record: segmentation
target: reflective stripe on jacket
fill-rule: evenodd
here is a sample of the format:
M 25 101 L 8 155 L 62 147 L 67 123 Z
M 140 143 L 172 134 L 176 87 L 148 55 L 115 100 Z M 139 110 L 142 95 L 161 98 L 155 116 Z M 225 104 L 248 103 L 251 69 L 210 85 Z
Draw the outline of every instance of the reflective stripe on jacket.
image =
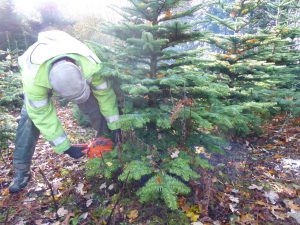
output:
M 51 144 L 57 153 L 61 153 L 70 147 L 70 143 L 57 116 L 55 108 L 52 101 L 49 98 L 49 93 L 52 88 L 48 79 L 48 74 L 52 63 L 58 59 L 64 57 L 72 58 L 81 69 L 85 78 L 91 82 L 92 90 L 99 104 L 101 113 L 104 115 L 108 123 L 108 127 L 112 130 L 120 128 L 117 122 L 118 119 L 111 119 L 113 118 L 117 118 L 119 114 L 117 104 L 116 96 L 109 83 L 105 79 L 101 78 L 101 67 L 100 61 L 95 55 L 91 56 L 86 56 L 88 50 L 83 48 L 82 55 L 77 51 L 77 53 L 68 53 L 70 48 L 71 47 L 66 47 L 66 54 L 53 55 L 58 52 L 52 51 L 49 55 L 43 56 L 46 61 L 40 59 L 40 64 L 31 63 L 30 52 L 34 50 L 31 46 L 19 59 L 21 70 L 23 86 L 25 97 L 25 103 L 28 114 L 37 128 L 39 129 L 41 133 Z M 59 49 L 58 53 L 63 53 L 63 49 Z M 69 44 L 72 45 L 72 41 L 69 40 Z M 48 59 L 49 56 L 53 56 L 52 58 Z

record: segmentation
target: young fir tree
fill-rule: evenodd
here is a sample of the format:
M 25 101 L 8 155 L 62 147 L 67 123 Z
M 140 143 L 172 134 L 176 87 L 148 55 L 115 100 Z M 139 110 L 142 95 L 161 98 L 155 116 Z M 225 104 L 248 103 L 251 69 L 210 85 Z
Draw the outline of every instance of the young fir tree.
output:
M 12 143 L 15 137 L 16 120 L 11 114 L 11 113 L 19 110 L 21 106 L 22 102 L 20 97 L 21 91 L 21 82 L 20 77 L 18 73 L 15 73 L 11 70 L 16 68 L 16 55 L 9 51 L 2 51 L 0 48 L 0 58 L 3 60 L 0 60 L 0 131 L 1 129 L 0 138 L 0 156 L 3 157 L 2 152 L 6 149 L 8 149 L 9 144 Z
M 224 4 L 220 3 L 219 7 L 224 10 L 228 14 L 227 18 L 220 18 L 211 14 L 207 14 L 211 21 L 231 31 L 229 34 L 211 34 L 208 39 L 211 44 L 219 50 L 218 53 L 212 54 L 211 61 L 200 64 L 200 67 L 204 67 L 213 72 L 219 74 L 220 79 L 230 87 L 229 93 L 225 107 L 237 111 L 236 118 L 231 122 L 235 123 L 236 131 L 241 134 L 246 134 L 256 127 L 272 112 L 277 112 L 281 109 L 286 110 L 293 106 L 295 113 L 299 112 L 299 86 L 297 91 L 295 83 L 299 72 L 299 64 L 295 56 L 300 53 L 295 48 L 291 49 L 294 44 L 293 39 L 287 37 L 294 35 L 295 38 L 299 33 L 299 29 L 295 27 L 290 27 L 287 25 L 279 27 L 271 21 L 262 23 L 266 29 L 260 29 L 262 17 L 258 17 L 257 10 L 268 9 L 272 14 L 272 10 L 265 6 L 269 2 L 253 1 L 237 1 L 230 4 Z M 269 18 L 264 15 L 263 19 Z
M 227 88 L 220 84 L 214 84 L 212 93 L 206 86 L 214 80 L 192 65 L 197 63 L 198 50 L 182 51 L 179 45 L 185 43 L 204 38 L 206 33 L 194 31 L 194 25 L 184 18 L 192 17 L 194 12 L 200 9 L 203 5 L 186 6 L 193 1 L 183 0 L 130 0 L 131 5 L 118 12 L 124 17 L 123 22 L 117 25 L 110 24 L 106 29 L 107 33 L 112 35 L 118 39 L 119 44 L 114 51 L 116 65 L 120 72 L 118 76 L 121 81 L 121 86 L 123 97 L 121 104 L 122 111 L 121 126 L 127 135 L 127 144 L 124 148 L 122 159 L 126 164 L 123 173 L 118 177 L 122 181 L 126 182 L 146 180 L 145 184 L 138 190 L 137 194 L 142 202 L 152 201 L 158 199 L 163 199 L 170 209 L 177 209 L 176 196 L 180 194 L 187 194 L 190 190 L 185 183 L 191 179 L 200 177 L 195 168 L 200 166 L 210 168 L 208 162 L 200 158 L 195 151 L 195 146 L 201 146 L 198 151 L 205 148 L 209 150 L 222 151 L 220 147 L 223 143 L 221 139 L 210 134 L 208 130 L 213 129 L 213 124 L 207 119 L 201 116 L 200 112 L 207 117 L 208 107 L 200 106 L 207 94 L 213 99 L 217 99 L 226 92 Z M 101 160 L 90 162 L 89 167 L 98 168 L 98 163 L 103 164 L 104 173 L 110 177 L 119 164 L 116 160 L 117 154 L 114 152 L 106 155 L 110 166 L 105 166 Z M 111 75 L 112 70 L 107 69 L 112 64 L 102 57 L 106 66 L 107 77 Z

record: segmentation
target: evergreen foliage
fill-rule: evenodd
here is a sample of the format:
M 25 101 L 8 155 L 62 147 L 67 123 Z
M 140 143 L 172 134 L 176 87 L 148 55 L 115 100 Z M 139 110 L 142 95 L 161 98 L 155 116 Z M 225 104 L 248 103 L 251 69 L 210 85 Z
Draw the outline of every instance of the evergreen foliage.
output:
M 170 209 L 177 209 L 177 200 L 176 196 L 179 194 L 186 194 L 190 192 L 190 189 L 176 178 L 168 175 L 166 174 L 159 174 L 155 176 L 154 176 L 147 181 L 146 185 L 139 190 L 137 194 L 142 202 L 147 202 L 155 200 L 162 198 L 166 204 Z
M 152 173 L 150 166 L 140 161 L 131 161 L 126 167 L 121 175 L 119 176 L 119 180 L 124 181 L 128 180 L 129 181 L 133 180 L 137 181 L 141 180 L 142 177 L 146 175 L 148 175 Z
M 22 104 L 21 93 L 21 77 L 19 73 L 14 72 L 12 71 L 17 69 L 16 56 L 11 52 L 1 51 L 0 49 L 0 55 L 5 59 L 2 61 L 0 61 L 0 82 L 1 80 L 0 87 L 0 106 L 6 107 L 9 110 L 13 110 L 20 109 L 20 108 Z
M 15 135 L 16 125 L 15 118 L 9 114 L 9 113 L 4 107 L 0 106 L 0 131 L 1 129 L 0 138 L 0 151 L 8 148 L 9 145 L 14 141 Z
M 219 73 L 224 79 L 223 83 L 227 82 L 230 89 L 230 94 L 228 97 L 228 103 L 233 106 L 238 103 L 243 109 L 246 121 L 250 119 L 253 121 L 248 126 L 248 134 L 252 127 L 257 127 L 264 119 L 274 112 L 289 111 L 295 115 L 299 114 L 299 87 L 297 87 L 299 82 L 299 62 L 296 56 L 300 54 L 297 48 L 296 38 L 299 37 L 299 29 L 297 26 L 297 21 L 292 21 L 286 15 L 297 8 L 296 1 L 283 1 L 275 4 L 268 1 L 265 2 L 255 1 L 248 2 L 239 1 L 224 6 L 224 2 L 218 6 L 229 15 L 224 19 L 214 15 L 206 14 L 212 21 L 232 32 L 229 34 L 210 34 L 208 41 L 212 45 L 219 50 L 213 57 L 209 63 L 199 65 L 214 73 Z M 258 13 L 263 11 L 269 17 L 265 18 L 265 25 L 263 26 L 258 22 L 262 19 L 257 17 Z
M 15 56 L 9 52 L 4 51 L 0 50 L 0 57 L 5 59 L 0 62 L 0 131 L 1 129 L 0 138 L 0 150 L 8 148 L 9 144 L 12 143 L 15 137 L 16 121 L 14 117 L 9 114 L 13 111 L 19 110 L 22 103 L 20 96 L 21 90 L 21 83 L 20 78 L 18 73 L 13 73 L 12 69 L 16 68 L 15 63 Z
M 299 112 L 299 86 L 295 81 L 299 72 L 299 62 L 295 39 L 299 34 L 294 22 L 281 22 L 288 18 L 281 15 L 294 8 L 294 1 L 276 4 L 271 8 L 267 6 L 273 2 L 265 1 L 246 1 L 206 3 L 187 7 L 181 7 L 192 1 L 168 0 L 155 1 L 143 0 L 130 0 L 131 5 L 118 12 L 125 18 L 117 25 L 109 24 L 104 28 L 105 32 L 117 38 L 114 48 L 108 50 L 95 43 L 91 43 L 103 59 L 105 66 L 103 71 L 108 78 L 120 82 L 118 93 L 122 115 L 120 123 L 127 136 L 122 155 L 122 161 L 125 165 L 118 180 L 139 183 L 141 187 L 137 193 L 142 203 L 161 199 L 172 209 L 176 209 L 176 195 L 190 192 L 185 182 L 200 177 L 196 169 L 200 167 L 207 169 L 213 168 L 208 161 L 198 156 L 197 147 L 201 147 L 205 151 L 223 153 L 223 147 L 227 145 L 226 138 L 236 135 L 242 136 L 259 134 L 261 124 L 273 114 L 283 111 L 288 111 L 295 114 Z M 192 21 L 193 14 L 203 7 L 210 7 L 203 21 Z M 196 41 L 202 43 L 203 47 L 182 51 L 181 45 Z M 210 29 L 218 33 L 203 31 L 200 24 L 204 21 L 215 24 L 219 29 Z M 120 155 L 116 154 L 111 160 L 120 160 Z M 266 12 L 265 16 L 259 17 L 262 12 Z M 283 29 L 288 25 L 288 30 Z

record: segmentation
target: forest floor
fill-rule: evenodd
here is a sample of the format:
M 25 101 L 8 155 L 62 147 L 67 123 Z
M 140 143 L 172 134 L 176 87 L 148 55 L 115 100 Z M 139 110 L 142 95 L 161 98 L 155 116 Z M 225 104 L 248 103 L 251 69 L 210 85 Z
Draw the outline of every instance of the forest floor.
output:
M 286 115 L 279 115 L 263 127 L 264 132 L 260 137 L 237 140 L 233 141 L 225 151 L 225 155 L 210 154 L 205 152 L 202 154 L 214 165 L 214 169 L 208 171 L 200 170 L 202 176 L 199 181 L 189 182 L 193 191 L 191 195 L 186 197 L 180 196 L 178 202 L 179 210 L 175 212 L 169 210 L 161 204 L 152 204 L 143 205 L 137 201 L 134 193 L 119 184 L 115 179 L 108 181 L 100 177 L 89 179 L 85 177 L 85 163 L 87 159 L 74 160 L 67 156 L 55 154 L 48 143 L 41 138 L 38 142 L 32 165 L 32 178 L 25 190 L 18 194 L 10 195 L 7 189 L 13 173 L 12 168 L 12 156 L 13 144 L 11 144 L 10 149 L 3 153 L 0 168 L 0 224 L 8 224 L 19 225 L 24 224 L 37 225 L 56 224 L 54 225 L 81 224 L 191 224 L 197 225 L 208 224 L 300 224 L 300 118 L 291 119 Z M 59 107 L 58 113 L 72 143 L 84 143 L 91 139 L 96 133 L 89 128 L 83 128 L 78 126 L 71 115 L 72 111 L 67 107 Z

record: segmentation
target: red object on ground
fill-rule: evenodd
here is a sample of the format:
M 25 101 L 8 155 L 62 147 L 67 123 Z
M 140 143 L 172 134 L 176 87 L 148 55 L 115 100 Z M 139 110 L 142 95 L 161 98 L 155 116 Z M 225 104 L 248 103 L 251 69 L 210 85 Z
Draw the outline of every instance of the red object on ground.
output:
M 101 158 L 103 153 L 108 152 L 110 152 L 113 148 L 113 143 L 111 139 L 103 137 L 99 137 L 101 138 L 96 138 L 88 144 L 76 144 L 72 146 L 80 147 L 84 147 L 87 148 L 82 151 L 83 152 L 87 154 L 89 158 Z

